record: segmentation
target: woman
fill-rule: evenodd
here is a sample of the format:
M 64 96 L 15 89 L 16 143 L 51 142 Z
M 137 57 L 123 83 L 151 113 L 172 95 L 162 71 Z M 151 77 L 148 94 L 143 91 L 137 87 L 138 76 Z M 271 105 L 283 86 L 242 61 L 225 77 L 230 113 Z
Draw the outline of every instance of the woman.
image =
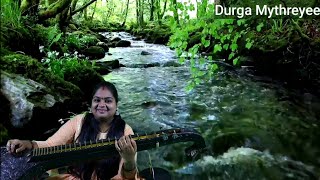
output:
M 117 112 L 118 94 L 114 84 L 107 82 L 102 82 L 96 86 L 93 93 L 90 111 L 89 113 L 81 114 L 76 116 L 67 122 L 53 135 L 45 141 L 30 141 L 14 139 L 8 141 L 7 146 L 8 151 L 12 153 L 18 153 L 27 149 L 40 148 L 61 145 L 76 142 L 81 142 L 99 139 L 122 137 L 114 143 L 119 154 L 109 159 L 87 163 L 70 168 L 70 174 L 65 174 L 59 175 L 54 179 L 68 179 L 72 180 L 83 179 L 137 179 L 136 157 L 137 147 L 135 141 L 129 136 L 134 134 L 133 133 L 132 127 L 128 126 Z

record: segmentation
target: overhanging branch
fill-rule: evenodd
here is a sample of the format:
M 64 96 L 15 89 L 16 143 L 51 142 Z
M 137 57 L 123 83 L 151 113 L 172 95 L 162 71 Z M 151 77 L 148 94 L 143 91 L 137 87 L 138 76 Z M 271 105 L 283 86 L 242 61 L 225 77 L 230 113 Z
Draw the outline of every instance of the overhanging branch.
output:
M 49 6 L 48 10 L 42 11 L 39 12 L 39 21 L 42 21 L 56 16 L 56 15 L 60 13 L 64 10 L 70 5 L 72 0 L 60 0 L 55 3 Z
M 78 9 L 72 12 L 71 11 L 71 16 L 72 16 L 77 13 L 81 11 L 96 1 L 98 0 L 91 0 L 91 1 L 84 5 Z

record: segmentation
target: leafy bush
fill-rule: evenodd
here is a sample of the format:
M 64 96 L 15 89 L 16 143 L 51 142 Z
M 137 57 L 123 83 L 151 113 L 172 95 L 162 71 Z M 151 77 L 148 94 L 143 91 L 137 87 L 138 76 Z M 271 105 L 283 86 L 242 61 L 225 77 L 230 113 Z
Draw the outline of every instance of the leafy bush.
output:
M 93 65 L 86 59 L 80 59 L 77 57 L 77 53 L 76 53 L 72 55 L 65 53 L 64 56 L 58 57 L 59 56 L 59 52 L 54 51 L 52 52 L 48 52 L 47 57 L 47 58 L 42 60 L 43 64 L 52 72 L 58 76 L 64 79 L 67 68 L 70 72 L 70 70 L 75 69 L 86 67 L 92 67 Z
M 214 73 L 218 68 L 217 64 L 212 63 L 213 58 L 225 59 L 225 60 L 230 61 L 235 65 L 239 65 L 239 53 L 243 48 L 250 49 L 253 45 L 254 41 L 249 32 L 252 30 L 251 26 L 255 28 L 257 26 L 254 21 L 248 21 L 245 19 L 224 19 L 213 16 L 215 8 L 214 9 L 214 4 L 203 4 L 200 6 L 206 6 L 206 12 L 200 11 L 197 19 L 190 19 L 190 18 L 187 12 L 194 10 L 194 5 L 185 6 L 180 4 L 178 9 L 182 11 L 180 21 L 178 22 L 172 17 L 170 17 L 170 25 L 173 35 L 170 37 L 169 44 L 172 48 L 175 48 L 181 63 L 190 63 L 192 75 L 192 78 L 187 88 L 189 90 L 204 80 L 210 80 Z M 202 57 L 196 58 L 202 52 L 206 52 L 209 54 L 207 58 Z M 190 61 L 185 59 L 185 54 L 190 57 Z M 196 39 L 192 38 L 197 35 Z M 245 44 L 242 46 L 239 44 Z

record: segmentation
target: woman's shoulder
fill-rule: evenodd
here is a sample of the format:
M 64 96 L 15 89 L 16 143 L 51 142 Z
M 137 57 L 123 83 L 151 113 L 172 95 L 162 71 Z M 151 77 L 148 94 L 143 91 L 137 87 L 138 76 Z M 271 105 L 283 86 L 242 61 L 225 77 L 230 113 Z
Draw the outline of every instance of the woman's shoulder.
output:
M 134 134 L 133 130 L 130 125 L 126 124 L 125 126 L 124 133 L 126 135 L 133 135 Z
M 81 126 L 81 125 L 86 114 L 87 113 L 81 113 L 83 114 L 78 114 L 71 118 L 69 119 L 71 120 L 69 120 L 71 124 L 74 124 L 72 125 L 79 127 L 77 126 Z
M 77 121 L 82 121 L 86 114 L 87 113 L 83 113 L 81 114 L 75 115 L 75 116 L 70 119 L 70 120 Z

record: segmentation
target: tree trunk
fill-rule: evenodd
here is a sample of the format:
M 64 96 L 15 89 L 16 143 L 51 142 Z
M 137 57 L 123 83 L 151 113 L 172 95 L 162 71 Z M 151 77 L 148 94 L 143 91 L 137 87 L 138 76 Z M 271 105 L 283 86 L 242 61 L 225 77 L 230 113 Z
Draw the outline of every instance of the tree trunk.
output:
M 139 19 L 139 23 L 141 27 L 144 25 L 144 15 L 143 17 L 144 13 L 144 5 L 143 7 L 144 3 L 144 0 L 138 0 L 140 1 L 139 6 L 139 10 L 140 14 Z
M 128 12 L 129 4 L 130 0 L 127 0 L 126 8 L 125 13 L 124 20 L 121 26 L 123 26 L 121 27 L 125 26 L 126 21 Z
M 91 20 L 93 20 L 93 16 L 94 16 L 97 4 L 97 0 L 95 3 L 95 5 L 91 16 Z
M 87 22 L 88 18 L 87 13 L 87 8 L 85 8 L 84 10 L 83 8 L 84 18 Z
M 172 0 L 172 3 L 174 10 L 173 14 L 174 12 L 174 18 L 179 25 L 179 17 L 178 13 L 177 0 Z
M 165 0 L 165 1 L 162 14 L 161 15 L 161 20 L 163 18 L 164 14 L 166 11 L 167 4 L 167 0 Z
M 40 11 L 39 14 L 39 21 L 41 21 L 45 20 L 49 18 L 55 17 L 55 16 L 63 11 L 67 8 L 70 7 L 71 1 L 73 0 L 60 0 L 56 2 L 49 6 L 51 7 L 47 8 L 49 9 L 45 11 Z
M 157 17 L 157 21 L 160 26 L 161 23 L 161 11 L 160 4 L 160 0 L 156 0 L 155 5 L 155 9 Z
M 66 27 L 67 27 L 69 23 L 68 22 L 68 16 L 69 8 L 64 9 L 59 15 L 58 18 L 59 27 L 61 31 L 61 32 L 65 33 L 66 31 Z
M 139 26 L 140 26 L 139 23 L 139 18 L 140 14 L 139 9 L 139 1 L 141 0 L 136 0 L 136 21 Z
M 155 0 L 150 0 L 150 17 L 149 21 L 154 21 L 154 17 L 155 5 Z

